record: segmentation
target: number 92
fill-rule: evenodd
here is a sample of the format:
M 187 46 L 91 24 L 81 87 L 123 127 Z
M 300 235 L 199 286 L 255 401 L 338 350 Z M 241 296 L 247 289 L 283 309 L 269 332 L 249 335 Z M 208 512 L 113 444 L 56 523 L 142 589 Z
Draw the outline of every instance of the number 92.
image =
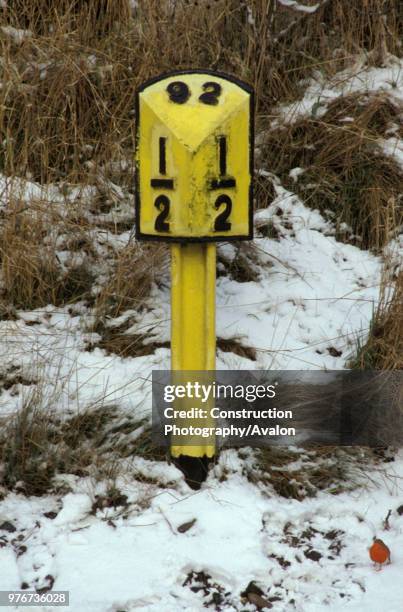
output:
M 169 96 L 169 100 L 177 104 L 183 104 L 187 102 L 191 95 L 191 91 L 186 83 L 182 81 L 173 81 L 168 85 L 166 90 Z M 220 84 L 214 81 L 207 81 L 202 86 L 203 93 L 198 98 L 200 102 L 209 105 L 217 105 L 219 101 L 219 98 L 222 92 L 222 88 Z

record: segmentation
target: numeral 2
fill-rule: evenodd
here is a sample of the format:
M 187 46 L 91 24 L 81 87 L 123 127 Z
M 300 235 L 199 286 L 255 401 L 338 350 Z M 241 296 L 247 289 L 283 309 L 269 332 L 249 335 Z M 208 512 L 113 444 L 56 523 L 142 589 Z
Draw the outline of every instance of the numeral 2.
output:
M 210 105 L 218 105 L 218 97 L 220 96 L 222 89 L 221 85 L 215 82 L 205 82 L 202 87 L 204 93 L 199 96 L 199 100 L 204 103 Z
M 225 208 L 217 217 L 214 224 L 214 231 L 218 232 L 221 231 L 229 231 L 231 228 L 231 224 L 228 220 L 232 210 L 232 202 L 230 197 L 226 194 L 222 194 L 216 199 L 215 204 L 215 208 L 218 210 L 222 204 L 225 204 Z
M 170 207 L 170 202 L 168 197 L 164 195 L 160 195 L 155 199 L 154 205 L 160 212 L 157 217 L 155 223 L 155 230 L 159 232 L 169 232 L 170 228 L 169 224 L 166 220 L 168 216 Z
M 187 84 L 182 81 L 174 81 L 169 84 L 166 90 L 171 101 L 178 104 L 182 104 L 186 103 L 190 96 L 191 92 Z M 209 105 L 217 105 L 219 101 L 218 99 L 222 92 L 222 88 L 220 84 L 214 81 L 204 82 L 202 86 L 203 92 L 198 98 L 200 102 Z

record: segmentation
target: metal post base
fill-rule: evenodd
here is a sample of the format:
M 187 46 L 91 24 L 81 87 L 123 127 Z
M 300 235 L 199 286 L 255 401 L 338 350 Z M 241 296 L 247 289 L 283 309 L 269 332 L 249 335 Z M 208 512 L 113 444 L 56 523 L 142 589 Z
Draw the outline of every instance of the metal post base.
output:
M 181 470 L 189 487 L 194 490 L 199 490 L 202 483 L 207 479 L 209 465 L 213 459 L 205 455 L 202 457 L 195 457 L 181 454 L 179 457 L 172 457 L 172 461 L 177 468 Z

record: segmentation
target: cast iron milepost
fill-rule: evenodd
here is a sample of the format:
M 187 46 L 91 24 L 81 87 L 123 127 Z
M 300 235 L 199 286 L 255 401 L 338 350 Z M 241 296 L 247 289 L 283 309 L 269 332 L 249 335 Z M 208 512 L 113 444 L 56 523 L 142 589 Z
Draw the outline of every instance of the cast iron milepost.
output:
M 136 236 L 138 240 L 171 242 L 171 369 L 176 381 L 189 380 L 190 371 L 208 371 L 214 376 L 216 347 L 215 314 L 216 242 L 225 241 L 249 240 L 253 238 L 252 201 L 253 154 L 253 91 L 248 85 L 231 76 L 213 72 L 195 70 L 165 74 L 141 84 L 136 95 Z M 217 452 L 214 435 L 196 443 L 172 438 L 170 452 L 174 461 L 184 472 L 188 483 L 196 489 L 205 478 L 208 464 Z

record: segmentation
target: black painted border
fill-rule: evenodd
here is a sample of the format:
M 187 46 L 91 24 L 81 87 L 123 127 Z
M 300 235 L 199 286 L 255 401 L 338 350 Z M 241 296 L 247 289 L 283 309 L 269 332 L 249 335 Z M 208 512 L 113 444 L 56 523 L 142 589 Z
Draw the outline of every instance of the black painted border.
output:
M 188 69 L 163 73 L 144 82 L 136 89 L 135 98 L 135 118 L 136 122 L 135 145 L 136 156 L 135 165 L 135 236 L 138 241 L 150 241 L 172 243 L 182 243 L 229 242 L 253 239 L 253 191 L 254 169 L 254 110 L 255 106 L 254 91 L 251 86 L 234 76 L 222 72 L 205 69 L 196 69 L 192 70 Z M 167 78 L 185 74 L 205 74 L 222 78 L 234 83 L 250 94 L 249 103 L 250 120 L 249 123 L 249 167 L 251 179 L 249 189 L 248 223 L 249 227 L 248 234 L 236 236 L 212 236 L 202 237 L 158 236 L 150 234 L 144 234 L 140 232 L 140 209 L 141 205 L 139 183 L 139 160 L 137 156 L 140 123 L 139 118 L 139 97 L 141 92 L 151 85 Z

